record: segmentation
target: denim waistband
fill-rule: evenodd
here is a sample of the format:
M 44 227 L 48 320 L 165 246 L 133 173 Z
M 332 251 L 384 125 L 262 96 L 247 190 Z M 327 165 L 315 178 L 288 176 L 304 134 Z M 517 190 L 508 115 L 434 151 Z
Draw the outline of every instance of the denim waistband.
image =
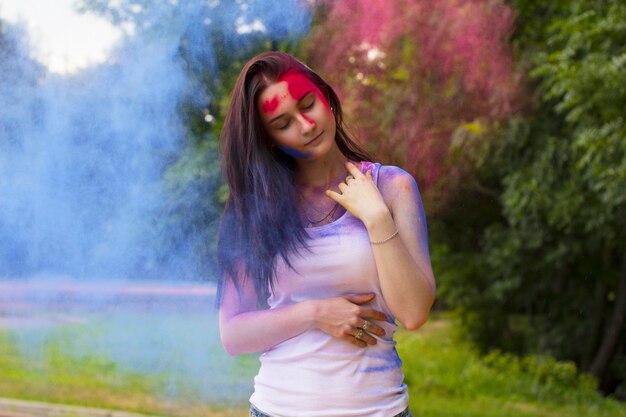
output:
M 268 415 L 263 413 L 257 409 L 252 405 L 251 404 L 249 415 L 249 417 L 272 417 Z M 398 414 L 392 417 L 413 417 L 408 407 L 407 408 Z

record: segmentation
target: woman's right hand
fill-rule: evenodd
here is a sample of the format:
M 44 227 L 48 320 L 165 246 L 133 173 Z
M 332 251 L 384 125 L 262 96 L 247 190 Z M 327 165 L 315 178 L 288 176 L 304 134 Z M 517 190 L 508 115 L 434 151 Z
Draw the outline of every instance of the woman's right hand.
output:
M 316 306 L 314 316 L 315 326 L 329 335 L 360 347 L 365 347 L 369 345 L 375 345 L 378 341 L 371 335 L 384 336 L 385 332 L 383 328 L 376 324 L 371 320 L 386 321 L 388 317 L 382 312 L 362 305 L 368 303 L 374 299 L 376 294 L 371 293 L 367 294 L 348 295 L 337 297 L 315 300 Z

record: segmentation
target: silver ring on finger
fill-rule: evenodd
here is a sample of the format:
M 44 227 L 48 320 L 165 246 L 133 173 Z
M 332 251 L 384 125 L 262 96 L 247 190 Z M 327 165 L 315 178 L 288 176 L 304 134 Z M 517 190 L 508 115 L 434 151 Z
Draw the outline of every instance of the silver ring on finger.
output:
M 359 340 L 363 340 L 361 338 L 363 335 L 363 330 L 362 328 L 358 328 L 356 332 L 353 336 L 354 337 Z
M 369 329 L 370 323 L 369 321 L 365 321 L 363 325 L 360 327 L 363 331 L 367 331 L 368 327 Z
M 349 179 L 354 179 L 355 177 L 351 175 L 348 175 L 346 178 L 346 184 Z

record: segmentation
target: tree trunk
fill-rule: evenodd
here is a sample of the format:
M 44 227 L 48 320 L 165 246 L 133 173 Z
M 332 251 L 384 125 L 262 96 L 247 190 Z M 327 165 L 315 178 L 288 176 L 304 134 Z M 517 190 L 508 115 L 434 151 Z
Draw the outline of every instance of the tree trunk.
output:
M 624 320 L 626 315 L 626 255 L 624 255 L 622 267 L 618 284 L 617 292 L 612 316 L 597 354 L 592 363 L 590 369 L 590 373 L 596 376 L 601 385 L 609 365 L 614 355 L 623 327 Z
M 580 362 L 580 369 L 588 373 L 593 357 L 595 351 L 596 353 L 602 334 L 602 330 L 604 327 L 604 318 L 606 310 L 607 298 L 607 287 L 602 280 L 596 279 L 593 302 L 592 306 L 593 316 L 591 319 L 591 333 L 585 344 L 585 347 Z

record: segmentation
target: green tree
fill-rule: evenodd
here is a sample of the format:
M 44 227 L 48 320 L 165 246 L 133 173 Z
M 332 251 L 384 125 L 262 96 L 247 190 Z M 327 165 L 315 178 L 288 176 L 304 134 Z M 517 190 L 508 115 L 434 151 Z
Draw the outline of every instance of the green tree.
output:
M 575 361 L 581 369 L 597 376 L 602 391 L 624 397 L 626 374 L 626 341 L 624 337 L 626 310 L 626 130 L 624 119 L 626 104 L 626 5 L 618 2 L 570 0 L 556 5 L 525 1 L 512 1 L 519 13 L 514 42 L 520 65 L 529 71 L 529 89 L 533 100 L 524 114 L 482 135 L 461 129 L 456 132 L 451 163 L 471 163 L 476 169 L 456 198 L 458 202 L 442 210 L 434 228 L 441 243 L 435 250 L 435 263 L 440 271 L 441 294 L 450 305 L 459 307 L 468 333 L 485 350 L 496 347 L 517 352 L 540 352 Z

